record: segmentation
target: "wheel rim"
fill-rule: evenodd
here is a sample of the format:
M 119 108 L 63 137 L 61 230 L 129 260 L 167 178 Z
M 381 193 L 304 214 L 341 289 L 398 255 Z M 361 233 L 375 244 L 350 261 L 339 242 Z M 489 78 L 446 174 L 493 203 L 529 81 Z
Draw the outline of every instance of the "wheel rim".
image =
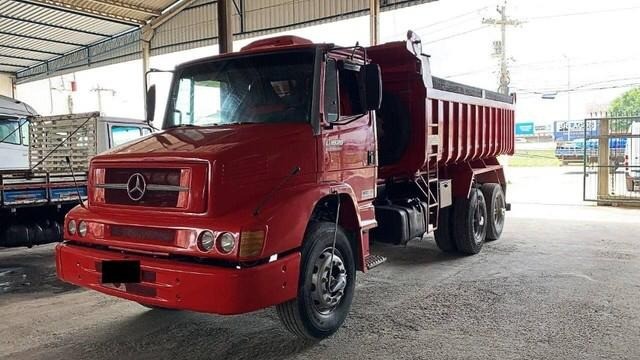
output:
M 315 259 L 311 283 L 311 293 L 313 308 L 317 313 L 325 315 L 330 314 L 340 303 L 344 295 L 348 279 L 346 269 L 340 252 L 336 249 L 332 259 L 332 253 L 331 248 L 327 248 Z M 331 280 L 328 276 L 331 268 Z
M 474 242 L 477 244 L 481 243 L 483 240 L 486 224 L 486 205 L 479 197 L 474 210 L 473 225 Z
M 495 227 L 497 229 L 501 229 L 504 223 L 506 212 L 506 207 L 504 199 L 502 196 L 497 196 L 495 200 L 494 209 L 494 213 L 493 215 Z

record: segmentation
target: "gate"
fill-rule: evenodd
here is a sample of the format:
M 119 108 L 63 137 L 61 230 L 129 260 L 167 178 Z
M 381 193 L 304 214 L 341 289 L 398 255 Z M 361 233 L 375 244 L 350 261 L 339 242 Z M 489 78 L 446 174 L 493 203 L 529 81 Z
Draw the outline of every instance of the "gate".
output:
M 584 201 L 594 201 L 602 205 L 640 205 L 640 116 L 612 116 L 608 113 L 585 119 L 584 125 L 583 160 L 584 166 L 583 197 Z

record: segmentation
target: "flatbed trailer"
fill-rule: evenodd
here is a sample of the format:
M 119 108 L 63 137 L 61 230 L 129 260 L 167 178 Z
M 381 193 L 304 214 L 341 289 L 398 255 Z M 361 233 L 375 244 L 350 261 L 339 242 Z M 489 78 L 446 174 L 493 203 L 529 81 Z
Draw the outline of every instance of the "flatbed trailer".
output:
M 28 160 L 21 168 L 0 170 L 0 247 L 13 247 L 41 245 L 62 240 L 64 215 L 81 201 L 87 200 L 87 173 L 90 159 L 98 153 L 118 144 L 113 143 L 114 128 L 137 131 L 137 137 L 141 137 L 143 129 L 148 133 L 152 132 L 150 127 L 140 120 L 104 117 L 98 112 L 94 112 L 48 116 L 40 116 L 28 105 L 9 98 L 2 98 L 0 102 L 0 111 L 4 111 L 4 117 L 15 119 L 21 123 L 18 133 L 28 133 L 27 141 Z
M 347 317 L 355 289 L 356 270 L 364 272 L 386 260 L 369 252 L 371 240 L 402 244 L 434 231 L 438 247 L 447 252 L 478 254 L 486 241 L 500 238 L 507 208 L 505 176 L 496 156 L 513 154 L 515 96 L 508 96 L 432 77 L 428 57 L 422 53 L 419 39 L 410 31 L 407 41 L 368 47 L 339 47 L 290 36 L 259 40 L 244 47 L 240 52 L 196 60 L 176 67 L 164 119 L 163 132 L 93 158 L 89 171 L 89 199 L 86 207 L 76 207 L 66 216 L 64 242 L 56 247 L 58 277 L 65 281 L 152 307 L 181 309 L 220 314 L 240 314 L 275 305 L 285 327 L 299 337 L 323 339 L 336 331 Z M 155 88 L 150 87 L 147 98 L 148 120 L 154 119 Z

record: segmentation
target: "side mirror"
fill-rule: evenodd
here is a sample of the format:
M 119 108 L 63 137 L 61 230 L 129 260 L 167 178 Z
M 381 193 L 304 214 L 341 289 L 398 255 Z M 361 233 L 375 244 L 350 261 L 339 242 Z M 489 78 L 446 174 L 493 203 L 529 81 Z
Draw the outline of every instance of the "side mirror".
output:
M 148 124 L 152 124 L 154 119 L 156 102 L 156 88 L 155 84 L 151 85 L 147 91 L 146 96 L 146 120 Z
M 364 98 L 363 100 L 364 110 L 371 111 L 375 111 L 380 109 L 382 98 L 382 88 L 381 71 L 379 65 L 375 64 L 367 64 L 362 66 L 361 71 L 361 75 L 363 80 L 364 90 Z

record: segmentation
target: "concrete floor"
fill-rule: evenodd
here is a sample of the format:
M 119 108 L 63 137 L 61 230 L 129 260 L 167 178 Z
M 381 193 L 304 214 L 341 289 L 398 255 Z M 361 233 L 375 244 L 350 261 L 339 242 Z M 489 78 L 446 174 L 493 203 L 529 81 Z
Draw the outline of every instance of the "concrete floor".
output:
M 479 255 L 468 257 L 447 256 L 439 252 L 431 239 L 410 243 L 408 247 L 376 246 L 374 251 L 390 258 L 387 263 L 359 277 L 352 311 L 342 329 L 333 337 L 317 344 L 302 342 L 290 335 L 280 327 L 274 310 L 270 309 L 242 316 L 222 317 L 194 313 L 148 310 L 136 304 L 62 284 L 55 279 L 51 246 L 0 251 L 0 302 L 0 357 L 15 359 L 206 359 L 320 359 L 477 358 L 481 359 L 550 358 L 598 359 L 605 358 L 640 359 L 640 251 L 636 245 L 640 231 L 640 210 L 587 206 L 580 201 L 581 188 L 574 188 L 575 175 L 558 169 L 508 169 L 512 184 L 509 195 L 513 208 L 501 240 L 487 244 Z

